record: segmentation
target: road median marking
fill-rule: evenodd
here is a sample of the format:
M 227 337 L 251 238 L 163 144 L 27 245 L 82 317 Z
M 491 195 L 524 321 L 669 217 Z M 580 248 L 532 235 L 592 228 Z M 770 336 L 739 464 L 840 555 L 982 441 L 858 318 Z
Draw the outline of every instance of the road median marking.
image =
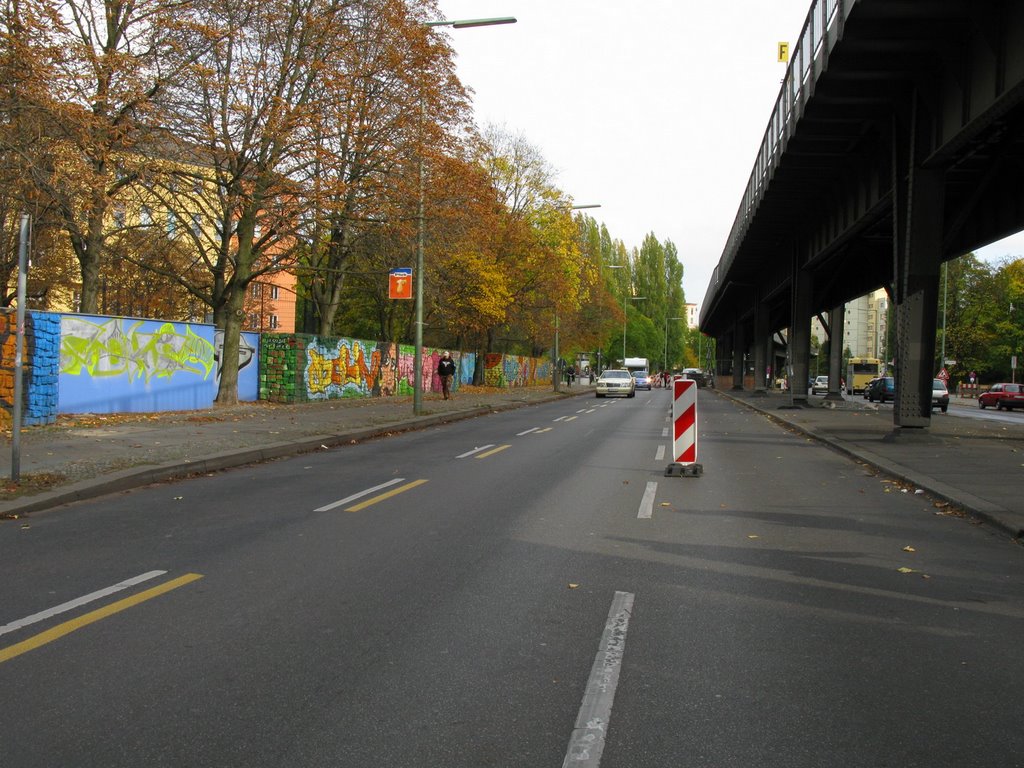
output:
M 488 444 L 483 446 L 475 447 L 474 449 L 465 452 L 456 456 L 457 459 L 461 459 L 469 457 L 480 452 L 494 447 L 494 444 Z
M 657 491 L 658 483 L 652 481 L 647 483 L 638 512 L 637 519 L 649 519 L 652 517 L 653 507 Z
M 412 489 L 428 482 L 428 479 L 419 479 L 410 482 L 350 507 L 346 508 L 344 512 L 357 512 L 399 494 Z
M 339 500 L 315 509 L 314 512 L 326 512 L 382 489 L 404 482 L 405 478 L 394 478 L 394 479 L 367 489 L 363 490 Z
M 0 635 L 8 633 L 53 617 L 128 588 L 139 584 L 143 582 L 167 574 L 165 570 L 154 570 L 125 580 L 111 586 L 88 594 L 2 626 L 0 626 Z
M 202 578 L 201 574 L 190 573 L 111 604 L 59 625 L 14 645 L 0 649 L 0 664 L 18 656 L 42 646 L 103 619 Z
M 583 697 L 581 705 L 563 763 L 563 768 L 574 766 L 597 768 L 600 764 L 611 716 L 612 707 L 622 664 L 628 627 L 634 603 L 635 594 L 616 591 Z
M 507 449 L 512 446 L 508 444 L 504 444 L 496 447 L 491 450 L 481 453 L 475 456 L 476 459 L 482 459 L 487 458 L 491 456 Z

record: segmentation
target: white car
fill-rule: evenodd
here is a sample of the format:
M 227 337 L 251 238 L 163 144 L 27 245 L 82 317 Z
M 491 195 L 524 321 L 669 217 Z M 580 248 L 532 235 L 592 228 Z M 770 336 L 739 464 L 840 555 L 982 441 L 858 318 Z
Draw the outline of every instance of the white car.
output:
M 598 379 L 596 385 L 596 397 L 600 398 L 613 395 L 619 395 L 629 397 L 635 397 L 635 380 L 628 370 L 610 369 L 603 372 Z
M 829 376 L 817 376 L 814 380 L 812 386 L 812 394 L 827 394 L 829 386 Z

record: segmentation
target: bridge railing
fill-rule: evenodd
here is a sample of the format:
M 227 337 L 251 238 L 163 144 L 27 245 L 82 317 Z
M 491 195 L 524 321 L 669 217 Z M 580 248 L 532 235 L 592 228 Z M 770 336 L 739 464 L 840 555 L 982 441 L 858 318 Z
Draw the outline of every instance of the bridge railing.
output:
M 714 271 L 702 305 L 701 321 L 711 308 L 721 280 L 728 272 L 736 252 L 746 233 L 754 213 L 765 193 L 774 171 L 814 89 L 817 78 L 826 69 L 830 51 L 842 34 L 842 26 L 851 9 L 860 0 L 813 0 L 795 47 L 791 48 L 789 64 L 778 97 L 756 157 L 752 171 L 720 261 Z

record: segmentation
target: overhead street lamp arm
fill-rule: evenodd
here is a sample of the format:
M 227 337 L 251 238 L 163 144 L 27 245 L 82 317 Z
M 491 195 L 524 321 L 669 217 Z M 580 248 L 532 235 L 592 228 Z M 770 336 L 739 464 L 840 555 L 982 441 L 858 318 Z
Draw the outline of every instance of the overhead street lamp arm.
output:
M 425 22 L 424 26 L 430 27 L 449 26 L 455 29 L 471 28 L 478 27 L 499 25 L 517 23 L 516 17 L 497 17 L 495 18 L 455 20 L 442 20 Z

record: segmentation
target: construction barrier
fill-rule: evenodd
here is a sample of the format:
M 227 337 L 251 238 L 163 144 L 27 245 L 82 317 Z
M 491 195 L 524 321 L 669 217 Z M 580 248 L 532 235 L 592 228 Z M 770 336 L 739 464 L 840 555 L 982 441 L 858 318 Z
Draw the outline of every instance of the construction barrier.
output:
M 697 460 L 697 383 L 689 379 L 677 378 L 672 382 L 673 402 L 672 411 L 673 433 L 673 462 L 666 467 L 665 476 L 700 476 L 704 470 Z

